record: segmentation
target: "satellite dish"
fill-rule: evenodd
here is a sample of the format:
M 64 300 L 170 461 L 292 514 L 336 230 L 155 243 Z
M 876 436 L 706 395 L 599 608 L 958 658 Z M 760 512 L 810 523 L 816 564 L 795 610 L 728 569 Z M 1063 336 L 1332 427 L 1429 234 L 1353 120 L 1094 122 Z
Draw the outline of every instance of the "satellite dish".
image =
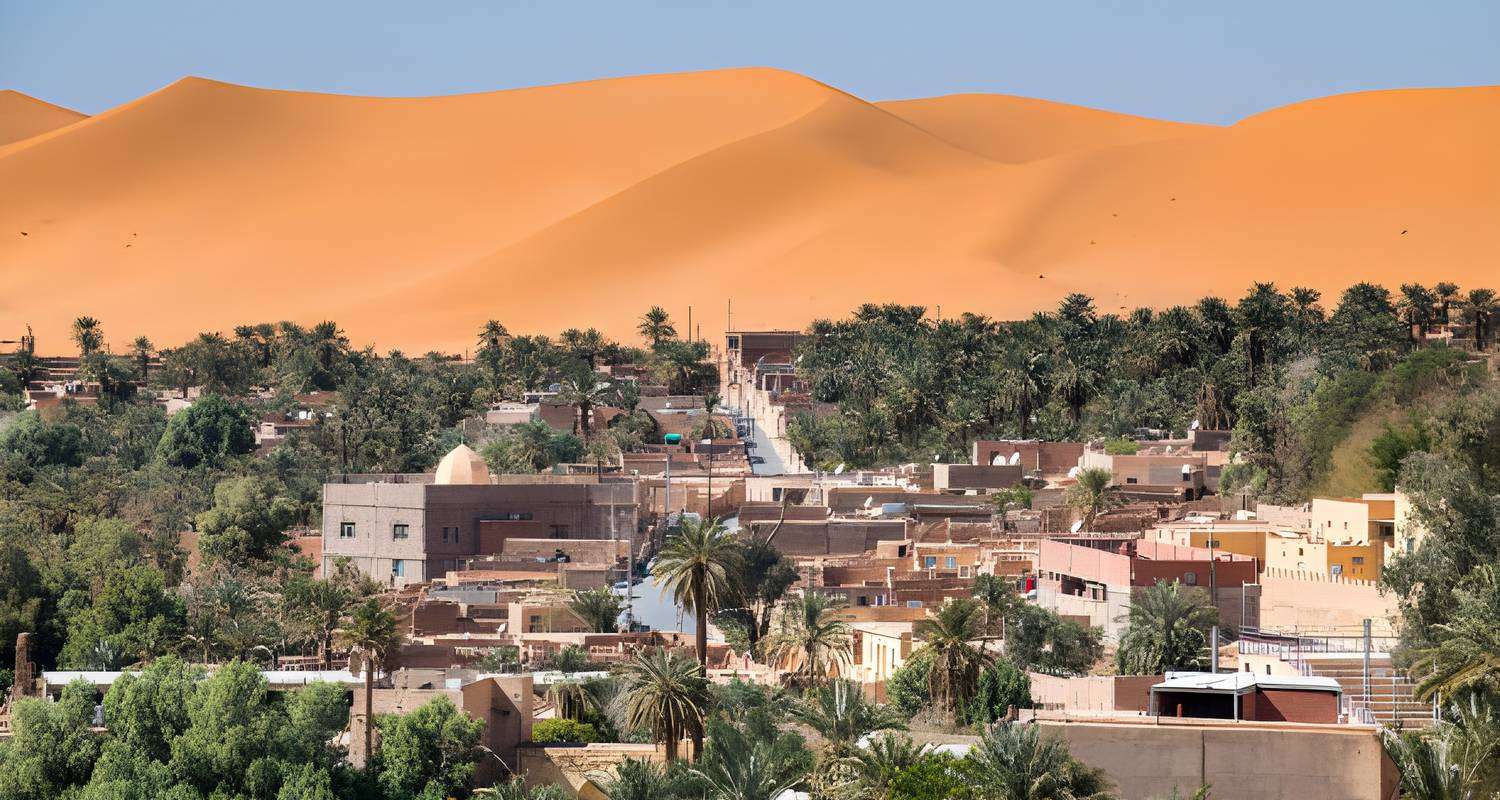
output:
M 1002 455 L 997 452 L 992 458 L 990 462 L 991 465 L 1000 465 L 1004 463 L 1004 459 Z
M 1070 531 L 1073 533 L 1079 532 L 1083 526 L 1083 520 L 1080 519 L 1074 522 L 1071 527 Z
M 1190 430 L 1198 430 L 1200 427 L 1200 420 L 1194 419 L 1191 423 L 1189 427 Z
M 1019 464 L 1021 454 L 1018 452 L 1014 452 L 1011 456 L 1009 460 L 1009 465 L 1015 465 Z
M 863 507 L 868 510 L 873 506 L 873 496 L 871 496 L 866 498 L 864 502 Z
M 834 475 L 841 475 L 845 471 L 846 467 L 845 463 L 841 462 L 834 470 Z
M 1080 467 L 1074 466 L 1068 470 L 1067 477 L 1070 478 L 1076 478 L 1080 471 Z

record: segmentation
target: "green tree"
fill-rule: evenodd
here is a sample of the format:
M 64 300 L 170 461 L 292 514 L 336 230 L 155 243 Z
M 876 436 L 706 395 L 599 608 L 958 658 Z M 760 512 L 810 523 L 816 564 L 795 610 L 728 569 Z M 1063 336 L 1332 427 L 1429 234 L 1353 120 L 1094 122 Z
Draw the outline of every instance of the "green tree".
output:
M 1118 496 L 1112 485 L 1112 475 L 1109 470 L 1101 468 L 1087 468 L 1079 471 L 1074 485 L 1068 488 L 1065 497 L 1067 504 L 1080 513 L 1083 523 L 1082 530 L 1092 530 L 1095 521 L 1100 514 L 1119 504 Z
M 1492 332 L 1491 321 L 1497 309 L 1496 294 L 1492 289 L 1471 289 L 1464 301 L 1464 315 L 1473 328 L 1473 335 L 1476 348 L 1482 351 L 1487 348 Z
M 640 322 L 637 326 L 637 330 L 654 351 L 662 342 L 676 337 L 676 331 L 670 320 L 669 313 L 659 306 L 652 306 L 641 318 Z
M 821 737 L 835 758 L 844 758 L 855 752 L 857 743 L 866 735 L 879 731 L 905 730 L 906 726 L 902 715 L 893 707 L 878 705 L 868 700 L 857 682 L 839 679 L 826 686 L 814 688 L 793 706 L 792 716 L 809 727 Z
M 149 338 L 143 335 L 135 338 L 131 345 L 131 353 L 136 366 L 138 380 L 144 385 L 148 385 L 150 376 L 150 363 L 156 348 Z
M 1456 606 L 1446 621 L 1434 623 L 1431 630 L 1437 644 L 1415 651 L 1410 671 L 1420 681 L 1415 692 L 1418 699 L 1431 699 L 1434 695 L 1453 697 L 1465 692 L 1492 692 L 1500 688 L 1500 573 L 1492 563 L 1477 567 L 1461 581 L 1455 592 Z
M 86 592 L 71 591 L 63 600 L 63 613 L 67 620 L 67 638 L 59 658 L 60 663 L 74 668 L 111 670 L 156 656 L 180 639 L 186 614 L 182 600 L 167 590 L 163 573 L 152 565 L 139 565 L 114 571 L 103 580 L 100 590 L 90 598 Z
M 952 720 L 957 719 L 974 695 L 982 669 L 993 659 L 983 646 L 984 630 L 983 606 L 971 598 L 958 598 L 949 600 L 914 626 L 914 636 L 922 642 L 921 649 L 931 654 L 931 666 L 928 673 L 928 692 L 934 703 Z
M 568 604 L 571 611 L 593 631 L 603 633 L 612 633 L 618 631 L 618 620 L 622 610 L 621 598 L 608 589 L 600 589 L 575 591 Z
M 478 348 L 475 355 L 476 361 L 482 365 L 489 377 L 489 384 L 492 389 L 499 391 L 503 385 L 502 377 L 506 358 L 505 346 L 511 335 L 504 325 L 495 320 L 488 320 L 481 329 L 478 339 Z
M 1171 671 L 1202 669 L 1209 661 L 1208 647 L 1210 629 L 1219 622 L 1219 611 L 1210 603 L 1205 591 L 1196 587 L 1185 587 L 1175 580 L 1171 584 L 1158 580 L 1155 584 L 1135 592 L 1127 616 L 1129 626 L 1123 635 L 1116 656 L 1117 667 L 1122 674 L 1155 675 Z
M 1033 724 L 1001 723 L 988 729 L 968 756 L 975 793 L 982 800 L 1085 800 L 1092 797 L 1101 800 L 1109 797 L 1109 783 L 1101 771 L 1090 768 L 1073 758 L 1060 737 L 1043 735 L 1039 726 Z
M 1400 772 L 1400 796 L 1417 800 L 1473 800 L 1494 796 L 1500 788 L 1500 722 L 1489 698 L 1471 694 L 1461 701 L 1450 705 L 1436 725 L 1425 731 L 1402 731 L 1386 728 L 1381 731 L 1382 745 Z
M 229 401 L 218 395 L 206 395 L 187 408 L 172 415 L 168 420 L 165 431 L 157 447 L 157 456 L 163 462 L 171 466 L 191 468 L 201 465 L 211 468 L 218 468 L 231 458 L 251 452 L 256 444 L 251 429 L 252 414 L 245 406 Z
M 630 727 L 650 731 L 654 741 L 664 745 L 668 763 L 677 759 L 679 741 L 686 735 L 700 741 L 705 724 L 710 697 L 706 673 L 699 664 L 665 648 L 640 649 L 621 667 L 620 675 L 623 682 L 625 715 Z
M 100 750 L 99 740 L 90 728 L 94 715 L 94 688 L 81 680 L 65 688 L 58 703 L 37 699 L 24 699 L 17 702 L 12 712 L 13 734 L 0 765 L 0 796 L 22 800 L 50 800 L 65 796 L 69 788 L 85 782 L 91 773 Z
M 707 619 L 709 614 L 727 605 L 728 601 L 739 595 L 738 581 L 743 562 L 740 546 L 735 536 L 716 519 L 685 522 L 679 530 L 668 535 L 658 555 L 655 571 L 664 589 L 671 591 L 677 604 L 686 611 L 695 615 L 695 645 L 699 663 L 706 669 L 707 651 Z
M 598 733 L 593 725 L 568 718 L 538 720 L 533 727 L 532 741 L 540 743 L 589 743 L 598 741 Z
M 382 608 L 378 600 L 372 598 L 356 606 L 352 612 L 348 623 L 340 632 L 340 637 L 345 646 L 360 654 L 364 676 L 364 751 L 368 756 L 373 753 L 373 729 L 375 724 L 372 709 L 374 674 L 377 669 L 392 662 L 400 647 L 401 639 L 394 615 Z
M 71 330 L 71 337 L 79 350 L 80 359 L 84 360 L 103 349 L 104 341 L 104 336 L 101 323 L 95 318 L 88 316 L 81 316 L 74 320 Z
M 285 532 L 299 515 L 296 504 L 289 498 L 279 493 L 280 488 L 264 478 L 245 476 L 223 480 L 214 488 L 214 506 L 196 517 L 196 526 L 200 534 L 199 547 L 205 558 L 242 563 L 247 559 L 265 559 L 286 541 Z
M 791 674 L 791 680 L 803 686 L 814 686 L 846 672 L 852 659 L 852 630 L 841 613 L 847 606 L 846 602 L 822 593 L 806 592 L 783 608 L 780 627 L 765 640 L 766 661 Z
M 379 720 L 382 736 L 378 765 L 378 782 L 387 798 L 449 798 L 469 788 L 480 753 L 480 744 L 484 725 L 483 721 L 471 718 L 443 694 L 412 712 L 402 715 L 384 715 Z
M 980 676 L 975 694 L 966 711 L 966 719 L 970 724 L 987 725 L 1006 719 L 1010 708 L 1024 709 L 1032 706 L 1030 677 L 1008 659 L 998 658 L 986 667 Z
M 713 800 L 775 800 L 784 792 L 800 783 L 806 775 L 808 763 L 797 757 L 796 749 L 799 742 L 779 737 L 773 740 L 749 736 L 738 727 L 725 723 L 716 723 L 708 750 L 704 757 L 691 771 L 705 783 L 707 799 Z

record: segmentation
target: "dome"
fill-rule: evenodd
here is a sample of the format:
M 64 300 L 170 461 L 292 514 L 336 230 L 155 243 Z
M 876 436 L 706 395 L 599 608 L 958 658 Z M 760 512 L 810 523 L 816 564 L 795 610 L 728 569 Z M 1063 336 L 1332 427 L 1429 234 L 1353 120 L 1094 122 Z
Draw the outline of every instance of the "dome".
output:
M 445 485 L 486 485 L 490 483 L 488 468 L 482 457 L 466 445 L 461 444 L 441 459 L 435 471 L 434 483 Z

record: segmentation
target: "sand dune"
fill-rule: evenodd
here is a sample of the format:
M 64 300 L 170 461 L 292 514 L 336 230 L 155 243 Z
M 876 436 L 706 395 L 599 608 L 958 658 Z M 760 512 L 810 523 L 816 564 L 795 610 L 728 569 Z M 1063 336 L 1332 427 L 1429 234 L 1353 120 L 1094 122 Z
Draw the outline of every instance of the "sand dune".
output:
M 1256 278 L 1334 290 L 1359 279 L 1495 282 L 1493 254 L 1500 251 L 1500 155 L 1489 145 L 1500 131 L 1500 88 L 1396 91 L 1334 97 L 1275 110 L 1224 128 L 1157 121 L 1023 98 L 965 95 L 871 104 L 799 75 L 750 69 L 621 79 L 455 97 L 378 99 L 260 90 L 191 78 L 98 116 L 0 148 L 0 205 L 0 332 L 32 323 L 46 351 L 63 350 L 67 322 L 80 313 L 99 316 L 117 344 L 143 332 L 164 343 L 249 320 L 338 318 L 355 340 L 412 350 L 465 348 L 485 317 L 536 332 L 590 324 L 626 339 L 644 306 L 661 303 L 681 317 L 692 303 L 707 335 L 722 330 L 725 299 L 733 296 L 736 326 L 802 326 L 814 315 L 839 315 L 865 300 L 898 300 L 1013 317 L 1053 303 L 1066 291 L 1089 291 L 1105 306 L 1176 303 L 1210 291 L 1235 294 Z
M 84 119 L 86 115 L 52 104 L 13 90 L 0 90 L 0 147 L 51 131 Z

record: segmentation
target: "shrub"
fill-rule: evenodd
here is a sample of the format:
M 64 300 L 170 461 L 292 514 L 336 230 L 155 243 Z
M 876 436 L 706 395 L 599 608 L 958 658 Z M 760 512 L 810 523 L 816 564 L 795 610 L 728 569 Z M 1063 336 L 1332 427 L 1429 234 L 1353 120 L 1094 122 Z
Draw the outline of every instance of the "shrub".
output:
M 566 718 L 541 720 L 534 724 L 532 741 L 539 743 L 590 743 L 598 740 L 598 733 L 593 725 Z

